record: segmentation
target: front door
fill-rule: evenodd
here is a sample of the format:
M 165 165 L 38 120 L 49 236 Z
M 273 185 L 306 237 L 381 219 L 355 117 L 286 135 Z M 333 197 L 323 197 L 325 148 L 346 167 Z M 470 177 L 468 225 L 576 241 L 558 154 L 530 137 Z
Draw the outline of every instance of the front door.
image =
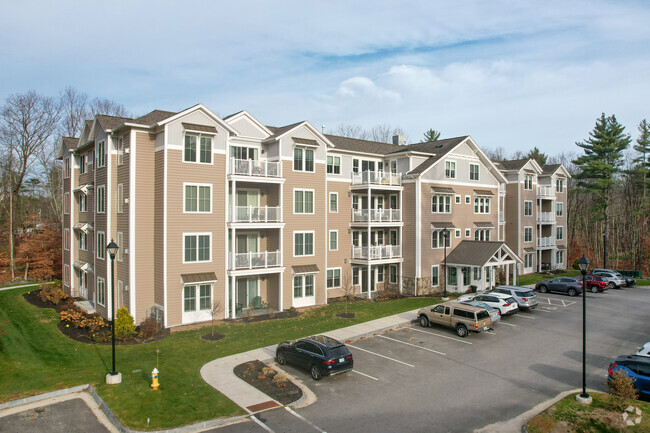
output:
M 242 277 L 236 279 L 236 294 L 235 301 L 237 310 L 247 308 L 254 307 L 257 302 L 257 297 L 259 297 L 259 284 L 258 277 L 240 278 Z

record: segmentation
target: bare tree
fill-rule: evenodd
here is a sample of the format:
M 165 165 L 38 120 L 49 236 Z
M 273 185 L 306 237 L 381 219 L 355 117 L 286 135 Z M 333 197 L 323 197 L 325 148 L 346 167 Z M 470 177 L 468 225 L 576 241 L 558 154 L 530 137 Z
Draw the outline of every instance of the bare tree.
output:
M 123 105 L 119 104 L 114 101 L 104 98 L 94 98 L 89 105 L 89 109 L 93 116 L 98 114 L 121 117 L 130 117 L 130 114 Z
M 507 159 L 505 151 L 506 150 L 502 147 L 500 146 L 495 148 L 485 147 L 483 149 L 484 153 L 492 160 L 497 161 L 502 161 Z
M 220 315 L 223 310 L 222 303 L 218 300 L 213 300 L 211 307 L 209 311 L 211 316 L 211 325 L 212 323 L 211 335 L 214 336 L 214 332 L 215 322 Z
M 348 315 L 348 306 L 349 302 L 354 296 L 355 286 L 353 285 L 353 281 L 350 272 L 347 272 L 343 274 L 341 281 L 341 291 L 342 291 L 345 303 L 345 314 Z
M 369 140 L 369 135 L 367 131 L 359 125 L 347 124 L 339 124 L 332 132 L 333 135 L 336 135 L 351 138 L 355 138 L 365 140 Z
M 404 129 L 400 127 L 392 127 L 388 124 L 379 124 L 374 126 L 369 129 L 365 129 L 359 125 L 349 124 L 341 124 L 332 131 L 332 134 L 346 137 L 387 143 L 392 143 L 392 137 L 396 135 L 401 135 L 406 137 L 407 135 Z
M 59 132 L 62 136 L 69 137 L 78 137 L 84 125 L 85 120 L 89 119 L 91 115 L 88 105 L 88 95 L 69 86 L 62 93 L 60 97 L 61 111 L 61 122 L 59 128 Z

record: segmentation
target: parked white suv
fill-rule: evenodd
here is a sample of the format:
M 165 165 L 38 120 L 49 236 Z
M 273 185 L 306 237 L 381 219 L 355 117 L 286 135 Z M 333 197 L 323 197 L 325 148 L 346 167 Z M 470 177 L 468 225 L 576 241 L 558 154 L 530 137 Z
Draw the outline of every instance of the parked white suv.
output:
M 472 300 L 483 302 L 491 306 L 500 310 L 502 316 L 512 315 L 519 311 L 518 305 L 515 299 L 510 295 L 493 292 L 486 292 L 482 293 L 464 295 L 458 298 L 459 302 L 471 301 Z

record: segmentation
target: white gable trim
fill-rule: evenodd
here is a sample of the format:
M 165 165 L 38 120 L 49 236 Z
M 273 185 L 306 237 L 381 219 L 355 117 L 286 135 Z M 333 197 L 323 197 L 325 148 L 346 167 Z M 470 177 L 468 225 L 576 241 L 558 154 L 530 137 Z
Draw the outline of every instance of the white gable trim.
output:
M 231 125 L 236 121 L 244 117 L 248 119 L 258 130 L 266 134 L 267 137 L 274 134 L 264 125 L 248 112 L 245 110 L 243 110 L 223 120 L 227 123 Z
M 238 135 L 238 132 L 231 127 L 231 126 L 202 104 L 198 104 L 172 116 L 157 123 L 156 125 L 161 126 L 165 125 L 176 120 L 180 119 L 190 113 L 197 111 L 202 111 L 218 124 L 228 131 L 233 135 Z
M 279 135 L 273 139 L 279 141 L 298 129 L 304 126 L 311 132 L 328 147 L 335 148 L 334 144 L 321 133 L 318 129 L 313 127 L 309 122 L 304 121 L 299 124 Z

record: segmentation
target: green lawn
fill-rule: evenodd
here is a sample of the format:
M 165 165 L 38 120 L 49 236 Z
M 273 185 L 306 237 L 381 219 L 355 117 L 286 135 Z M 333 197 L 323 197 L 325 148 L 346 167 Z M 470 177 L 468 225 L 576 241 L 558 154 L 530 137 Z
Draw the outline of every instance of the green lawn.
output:
M 295 318 L 254 323 L 221 325 L 214 330 L 227 336 L 213 343 L 200 338 L 210 331 L 209 327 L 191 331 L 173 333 L 167 338 L 150 344 L 117 346 L 117 370 L 123 373 L 123 384 L 110 386 L 105 384 L 105 374 L 111 369 L 111 347 L 85 344 L 71 340 L 61 334 L 56 327 L 60 317 L 54 310 L 37 308 L 27 303 L 21 296 L 28 288 L 0 292 L 0 322 L 7 321 L 0 329 L 7 332 L 0 336 L 0 402 L 86 383 L 92 384 L 123 424 L 134 429 L 147 429 L 147 418 L 151 418 L 149 429 L 169 428 L 220 417 L 242 415 L 243 411 L 224 396 L 205 383 L 200 376 L 199 368 L 213 359 L 312 334 L 320 333 L 440 302 L 436 297 L 410 298 L 375 303 L 353 302 L 349 304 L 349 311 L 358 314 L 354 319 L 341 319 L 335 315 L 344 310 L 344 303 L 337 303 L 311 310 Z M 159 364 L 161 388 L 157 391 L 151 391 L 149 374 L 156 365 L 156 349 L 160 349 Z

